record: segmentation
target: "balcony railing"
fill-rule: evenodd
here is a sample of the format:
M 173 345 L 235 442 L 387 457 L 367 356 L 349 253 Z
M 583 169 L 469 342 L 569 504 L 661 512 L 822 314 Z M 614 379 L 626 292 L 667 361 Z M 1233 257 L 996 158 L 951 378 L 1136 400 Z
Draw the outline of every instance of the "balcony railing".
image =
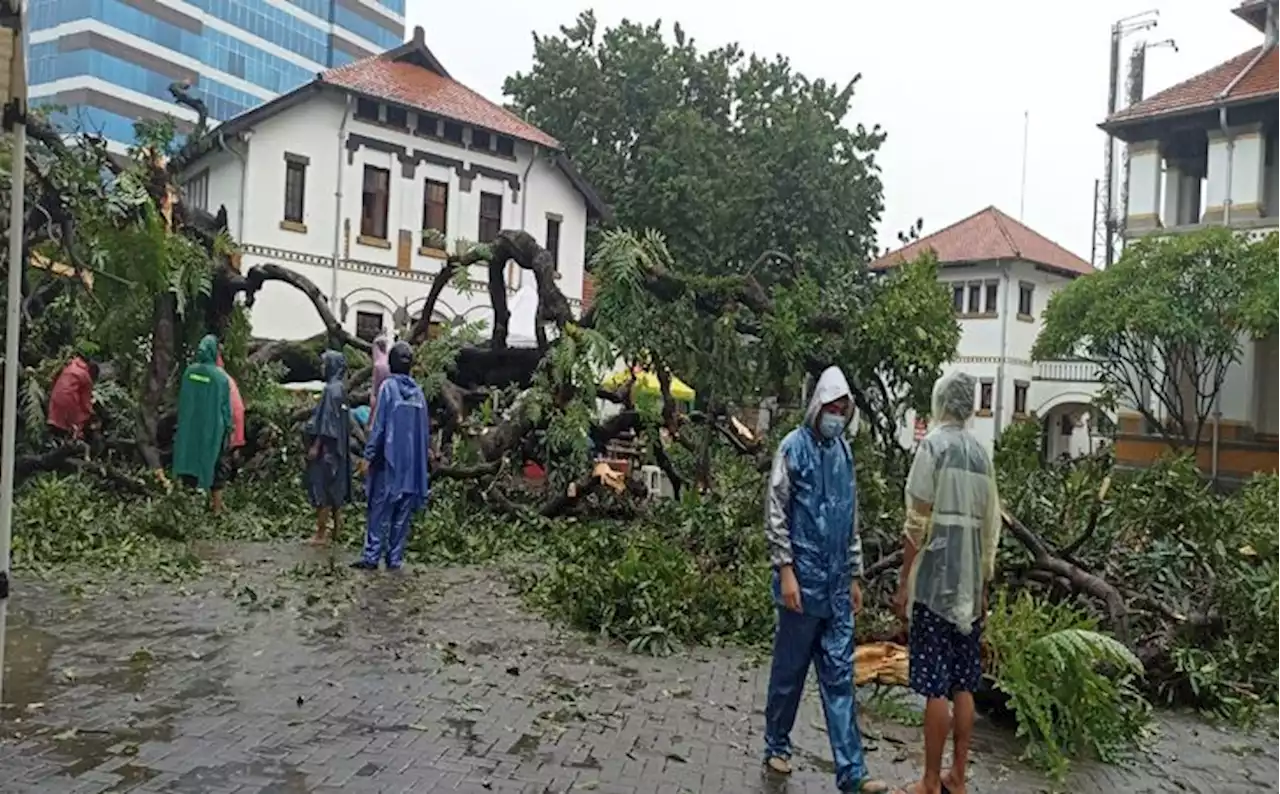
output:
M 1047 360 L 1034 362 L 1034 380 L 1087 383 L 1096 383 L 1099 379 L 1098 365 L 1093 362 L 1077 360 Z

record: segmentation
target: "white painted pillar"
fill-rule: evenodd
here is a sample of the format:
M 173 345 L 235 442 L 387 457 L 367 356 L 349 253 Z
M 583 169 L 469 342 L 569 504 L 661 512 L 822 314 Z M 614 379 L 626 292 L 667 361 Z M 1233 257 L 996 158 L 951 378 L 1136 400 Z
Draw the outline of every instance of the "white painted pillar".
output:
M 1179 164 L 1175 161 L 1168 161 L 1165 167 L 1165 177 L 1163 210 L 1161 218 L 1164 226 L 1171 227 L 1178 225 L 1180 206 L 1183 200 L 1183 173 Z
M 1129 201 L 1126 229 L 1133 230 L 1160 228 L 1161 192 L 1161 155 L 1158 141 L 1144 141 L 1129 144 L 1129 180 L 1128 191 Z
M 1220 130 L 1211 130 L 1209 134 L 1208 169 L 1208 197 L 1203 221 L 1207 223 L 1223 223 L 1226 203 L 1230 200 L 1232 221 L 1263 217 L 1265 201 L 1265 159 L 1266 143 L 1259 123 L 1229 129 L 1227 136 Z
M 1231 189 L 1232 219 L 1260 218 L 1264 213 L 1265 183 L 1265 140 L 1260 123 L 1230 130 L 1234 137 L 1233 172 Z

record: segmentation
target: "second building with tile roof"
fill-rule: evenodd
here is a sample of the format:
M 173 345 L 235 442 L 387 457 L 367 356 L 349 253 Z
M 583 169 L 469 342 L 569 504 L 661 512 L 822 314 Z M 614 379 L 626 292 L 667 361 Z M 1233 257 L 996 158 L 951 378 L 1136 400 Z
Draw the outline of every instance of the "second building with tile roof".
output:
M 992 206 L 883 256 L 870 264 L 872 270 L 887 271 L 931 251 L 939 263 L 939 279 L 950 292 L 961 331 L 956 358 L 945 371 L 961 370 L 977 378 L 975 432 L 991 450 L 1002 432 L 1015 421 L 1037 421 L 1044 432 L 1046 454 L 1053 458 L 1086 454 L 1104 443 L 1108 418 L 1091 405 L 1100 392 L 1095 365 L 1085 361 L 1033 361 L 1030 351 L 1040 330 L 1042 313 L 1050 297 L 1074 279 L 1093 272 L 1088 262 Z M 907 444 L 927 427 L 926 419 L 909 416 L 902 433 Z
M 421 310 L 431 282 L 458 241 L 488 241 L 502 229 L 525 229 L 555 256 L 562 290 L 574 305 L 582 300 L 587 225 L 609 211 L 552 137 L 455 80 L 427 47 L 420 27 L 411 41 L 393 50 L 320 73 L 313 81 L 220 125 L 188 150 L 189 164 L 181 177 L 186 202 L 209 212 L 225 206 L 231 232 L 243 250 L 242 269 L 266 262 L 281 264 L 313 280 L 349 330 L 367 339 L 385 328 L 412 320 Z M 285 285 L 268 283 L 257 297 L 251 316 L 255 336 L 299 340 L 321 332 L 323 326 L 305 295 Z M 475 267 L 470 290 L 448 286 L 435 305 L 435 321 L 449 323 L 492 321 L 485 271 Z M 528 307 L 533 277 L 510 262 L 506 274 L 509 305 Z M 532 317 L 512 317 L 513 344 L 532 334 Z

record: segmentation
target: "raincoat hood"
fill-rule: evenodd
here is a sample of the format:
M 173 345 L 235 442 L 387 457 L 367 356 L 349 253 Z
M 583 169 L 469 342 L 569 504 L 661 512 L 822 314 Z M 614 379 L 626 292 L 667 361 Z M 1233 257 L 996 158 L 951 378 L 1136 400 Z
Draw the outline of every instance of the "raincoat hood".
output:
M 815 428 L 821 409 L 826 405 L 842 398 L 849 398 L 849 409 L 845 416 L 846 428 L 850 425 L 855 417 L 856 411 L 852 402 L 852 393 L 846 378 L 840 368 L 832 365 L 822 372 L 815 387 L 804 416 L 804 425 L 811 429 Z
M 935 384 L 932 395 L 932 414 L 936 421 L 942 424 L 964 425 L 975 413 L 975 400 L 976 380 L 963 372 L 957 371 L 940 378 Z
M 329 350 L 323 353 L 321 357 L 322 370 L 324 379 L 326 383 L 330 383 L 341 380 L 345 374 L 347 368 L 345 356 L 341 352 Z
M 391 373 L 399 375 L 409 375 L 413 360 L 413 348 L 406 342 L 402 340 L 395 343 L 391 348 L 388 355 L 388 362 Z
M 219 344 L 217 337 L 213 334 L 209 334 L 200 339 L 194 359 L 195 363 L 202 364 L 217 365 L 219 357 L 219 352 L 218 348 Z

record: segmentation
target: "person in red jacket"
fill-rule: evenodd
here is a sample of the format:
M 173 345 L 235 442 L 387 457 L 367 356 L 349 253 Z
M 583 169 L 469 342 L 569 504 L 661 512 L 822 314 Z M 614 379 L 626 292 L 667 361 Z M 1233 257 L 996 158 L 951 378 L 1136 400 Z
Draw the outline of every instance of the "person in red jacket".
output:
M 100 372 L 97 363 L 77 355 L 64 368 L 55 380 L 51 391 L 47 421 L 51 435 L 59 439 L 70 440 L 81 440 L 93 417 L 93 386 Z
M 245 416 L 245 406 L 234 378 L 227 373 L 231 408 L 232 426 L 228 443 L 230 454 L 220 461 L 219 484 L 224 486 L 235 476 L 240 460 L 240 449 L 246 445 Z M 216 488 L 210 492 L 213 513 L 221 513 L 223 508 L 223 488 Z M 217 366 L 226 372 L 221 352 L 219 351 L 216 362 Z

